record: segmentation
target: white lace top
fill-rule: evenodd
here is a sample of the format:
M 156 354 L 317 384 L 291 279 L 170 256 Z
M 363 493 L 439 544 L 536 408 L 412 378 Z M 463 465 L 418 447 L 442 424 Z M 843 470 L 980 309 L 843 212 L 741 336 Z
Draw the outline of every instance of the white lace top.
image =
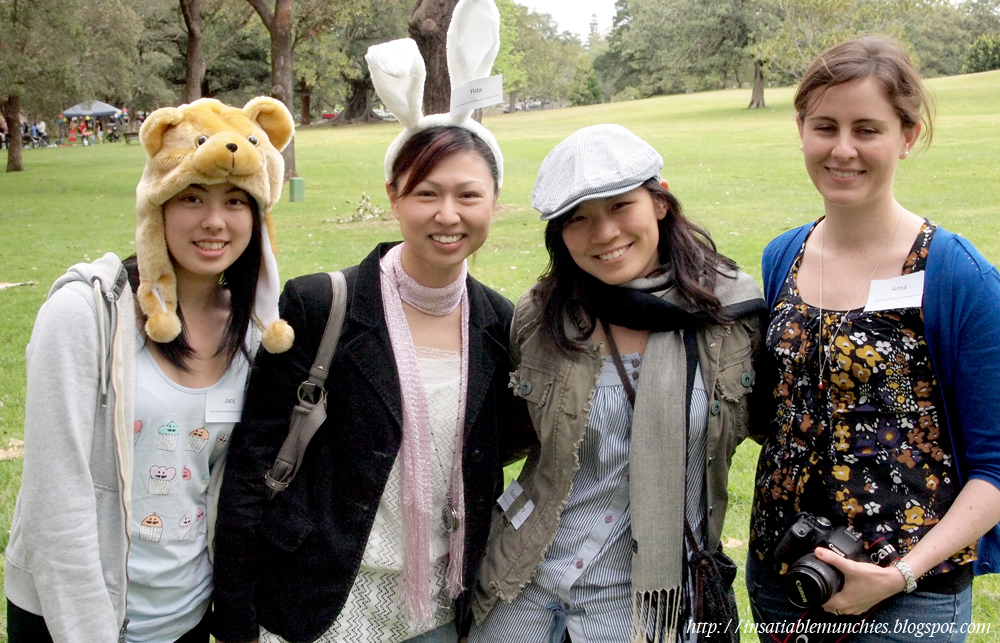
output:
M 400 492 L 400 463 L 398 456 L 391 470 L 377 510 L 358 574 L 343 609 L 331 627 L 317 639 L 317 643 L 398 643 L 445 624 L 454 618 L 453 608 L 445 590 L 445 577 L 448 560 L 448 536 L 443 519 L 432 520 L 431 563 L 432 604 L 436 605 L 434 622 L 428 629 L 419 629 L 402 612 L 404 544 Z M 461 368 L 460 353 L 417 346 L 416 352 L 426 388 L 432 445 L 431 474 L 434 507 L 432 516 L 443 516 L 450 486 L 458 420 Z M 261 628 L 261 643 L 286 643 L 283 639 Z

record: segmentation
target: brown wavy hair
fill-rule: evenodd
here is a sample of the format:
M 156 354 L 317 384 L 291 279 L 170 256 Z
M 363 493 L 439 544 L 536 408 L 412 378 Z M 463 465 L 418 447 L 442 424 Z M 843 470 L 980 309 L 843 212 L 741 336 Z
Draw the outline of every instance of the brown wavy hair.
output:
M 799 85 L 794 100 L 794 105 L 799 122 L 805 119 L 811 104 L 820 99 L 825 91 L 831 87 L 872 76 L 881 86 L 905 130 L 922 123 L 921 135 L 924 139 L 924 145 L 929 145 L 932 137 L 934 104 L 923 83 L 922 77 L 903 48 L 895 40 L 882 36 L 862 36 L 836 45 L 824 52 L 810 65 Z
M 707 230 L 693 223 L 685 217 L 680 201 L 653 177 L 642 184 L 654 200 L 666 207 L 666 215 L 658 222 L 659 238 L 658 247 L 660 264 L 673 273 L 673 282 L 683 300 L 696 311 L 709 314 L 715 321 L 720 321 L 721 303 L 714 293 L 717 277 L 737 268 L 735 261 L 719 253 Z M 549 256 L 549 263 L 532 292 L 533 301 L 542 309 L 541 329 L 566 355 L 582 352 L 596 325 L 596 315 L 581 306 L 581 292 L 583 277 L 588 274 L 580 268 L 573 259 L 563 240 L 563 229 L 572 217 L 573 210 L 549 222 L 545 231 L 545 243 Z M 569 337 L 565 334 L 564 319 L 567 314 L 576 318 L 583 331 L 579 337 Z

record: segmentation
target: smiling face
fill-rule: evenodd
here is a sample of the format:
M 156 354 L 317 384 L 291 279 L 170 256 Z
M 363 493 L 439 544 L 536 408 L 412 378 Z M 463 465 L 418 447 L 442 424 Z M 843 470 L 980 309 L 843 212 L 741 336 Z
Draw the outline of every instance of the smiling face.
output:
M 249 197 L 246 192 L 228 183 L 207 186 L 191 185 L 172 197 L 163 205 L 164 228 L 167 245 L 179 279 L 183 279 L 185 275 L 193 275 L 217 277 L 233 264 L 247 248 L 252 234 L 252 227 L 255 223 Z
M 429 287 L 442 287 L 452 282 L 460 274 L 463 261 L 483 245 L 487 237 L 497 197 L 494 187 L 494 179 L 486 162 L 479 154 L 471 151 L 461 151 L 443 158 L 406 196 L 401 196 L 387 184 L 393 215 L 399 222 L 404 244 L 401 259 L 405 271 L 420 284 Z M 400 176 L 399 185 L 407 185 L 408 173 Z
M 920 124 L 904 128 L 900 119 L 879 83 L 870 76 L 830 87 L 813 98 L 803 118 L 797 118 L 806 168 L 814 185 L 823 197 L 828 209 L 852 209 L 879 210 L 891 205 L 894 200 L 892 182 L 899 160 L 905 157 L 918 138 Z
M 584 201 L 572 212 L 565 216 L 570 217 L 562 231 L 562 239 L 575 263 L 584 271 L 610 285 L 619 285 L 650 274 L 659 264 L 659 232 L 658 223 L 666 214 L 666 207 L 654 198 L 644 186 L 614 197 Z

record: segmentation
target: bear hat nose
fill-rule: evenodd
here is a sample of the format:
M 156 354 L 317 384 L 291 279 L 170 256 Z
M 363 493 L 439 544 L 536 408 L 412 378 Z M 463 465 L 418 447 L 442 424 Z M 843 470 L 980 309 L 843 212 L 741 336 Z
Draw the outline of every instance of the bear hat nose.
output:
M 234 143 L 228 143 L 227 145 L 226 143 L 226 147 L 230 152 L 234 153 L 238 150 L 238 146 Z

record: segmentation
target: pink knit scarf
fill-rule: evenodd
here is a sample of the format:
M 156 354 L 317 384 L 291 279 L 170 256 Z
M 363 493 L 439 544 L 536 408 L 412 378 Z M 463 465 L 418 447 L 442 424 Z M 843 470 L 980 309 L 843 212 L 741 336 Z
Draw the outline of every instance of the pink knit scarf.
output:
M 380 262 L 382 296 L 389 336 L 399 374 L 403 414 L 401 457 L 401 497 L 405 545 L 404 554 L 404 612 L 419 625 L 432 624 L 434 614 L 430 600 L 430 539 L 432 522 L 443 518 L 433 514 L 431 480 L 431 440 L 426 391 L 409 327 L 402 305 L 403 301 L 424 313 L 441 316 L 451 313 L 458 305 L 462 304 L 461 335 L 461 381 L 457 432 L 453 457 L 450 498 L 451 508 L 457 515 L 459 527 L 450 533 L 446 588 L 450 598 L 455 599 L 462 590 L 465 520 L 464 488 L 462 470 L 465 423 L 466 392 L 468 381 L 469 307 L 466 283 L 467 267 L 463 262 L 461 274 L 454 282 L 442 288 L 430 288 L 420 285 L 404 271 L 401 261 L 403 243 L 391 248 Z

